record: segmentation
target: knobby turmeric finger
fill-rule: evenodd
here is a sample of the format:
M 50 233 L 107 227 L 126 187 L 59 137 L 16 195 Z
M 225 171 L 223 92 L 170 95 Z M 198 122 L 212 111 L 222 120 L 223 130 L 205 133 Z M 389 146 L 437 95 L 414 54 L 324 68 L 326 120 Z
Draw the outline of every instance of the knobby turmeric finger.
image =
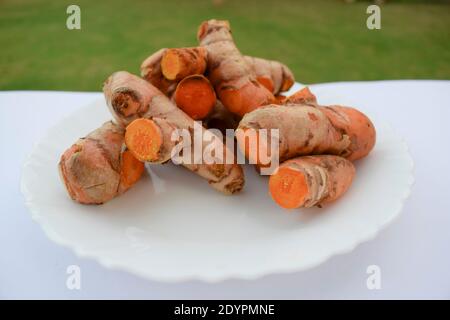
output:
M 207 67 L 208 77 L 214 87 L 218 97 L 227 109 L 236 114 L 241 116 L 261 106 L 275 101 L 274 95 L 265 87 L 257 81 L 257 77 L 251 66 L 248 64 L 234 43 L 228 21 L 210 20 L 202 23 L 198 30 L 197 37 L 201 45 L 207 49 L 208 55 L 208 62 Z
M 240 122 L 238 128 L 245 132 L 249 129 L 254 129 L 248 132 L 258 132 L 259 129 L 267 129 L 268 136 L 267 141 L 271 142 L 273 133 L 271 129 L 277 129 L 279 137 L 277 140 L 279 152 L 279 158 L 281 162 L 294 157 L 302 155 L 319 154 L 328 154 L 341 155 L 349 152 L 348 149 L 351 143 L 349 137 L 335 128 L 330 121 L 322 111 L 315 107 L 303 105 L 268 105 L 257 109 L 245 115 Z M 267 147 L 266 141 L 253 141 L 255 138 L 249 137 L 250 141 L 248 142 L 242 137 L 237 135 L 238 144 L 242 152 L 248 157 L 252 154 L 267 154 L 259 152 L 249 153 L 248 143 L 254 148 Z
M 71 198 L 76 201 L 85 204 L 102 204 L 121 194 L 127 190 L 139 180 L 144 170 L 144 164 L 136 159 L 124 146 L 124 130 L 118 125 L 111 122 L 106 122 L 103 126 L 87 135 L 86 137 L 78 140 L 74 145 L 64 152 L 60 159 L 59 166 L 60 175 Z
M 333 201 L 339 198 L 347 191 L 351 184 L 355 174 L 355 168 L 351 162 L 339 156 L 325 155 L 319 155 L 317 156 L 307 156 L 295 158 L 282 163 L 275 173 L 269 178 L 269 191 L 274 201 L 283 208 L 292 209 L 302 207 L 311 207 Z

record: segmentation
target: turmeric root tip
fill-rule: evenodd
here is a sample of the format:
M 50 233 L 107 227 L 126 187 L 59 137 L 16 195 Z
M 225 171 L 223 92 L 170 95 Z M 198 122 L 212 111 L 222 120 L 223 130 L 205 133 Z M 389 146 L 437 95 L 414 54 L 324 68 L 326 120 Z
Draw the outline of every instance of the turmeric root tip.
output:
M 275 174 L 270 177 L 269 184 L 269 191 L 274 201 L 283 208 L 292 209 L 303 206 L 308 195 L 309 191 L 305 176 L 301 171 L 288 167 L 281 167 Z
M 135 120 L 127 126 L 125 136 L 125 142 L 128 148 L 137 159 L 143 161 L 154 161 L 159 158 L 159 154 L 163 141 L 162 133 L 158 125 L 157 126 L 153 120 L 142 118 Z
M 216 97 L 215 92 L 208 79 L 202 75 L 193 75 L 183 79 L 178 85 L 174 96 L 177 106 L 181 109 L 193 119 L 198 120 L 203 119 L 211 112 L 215 105 L 216 101 Z
M 325 107 L 319 106 L 319 108 L 328 118 L 335 128 L 346 133 L 350 138 L 351 144 L 345 157 L 351 161 L 357 160 L 368 155 L 373 148 L 376 142 L 376 131 L 374 126 L 370 119 L 366 115 L 354 108 L 335 105 L 336 106 L 327 106 Z

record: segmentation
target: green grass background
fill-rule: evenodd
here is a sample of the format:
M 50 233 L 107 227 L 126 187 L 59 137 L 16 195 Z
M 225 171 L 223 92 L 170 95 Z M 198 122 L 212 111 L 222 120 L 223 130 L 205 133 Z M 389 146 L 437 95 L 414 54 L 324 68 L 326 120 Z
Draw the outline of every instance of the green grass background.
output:
M 301 1 L 249 0 L 224 0 L 222 5 L 214 6 L 212 0 L 176 1 L 172 0 L 104 1 L 77 0 L 73 1 L 0 0 L 0 90 L 24 89 L 78 90 L 99 91 L 103 81 L 112 71 L 123 70 L 138 73 L 140 64 L 145 57 L 162 47 L 196 46 L 196 30 L 201 21 L 211 18 L 228 19 L 231 23 L 235 40 L 243 53 L 282 61 L 291 67 L 299 81 L 306 83 L 352 80 L 402 79 L 450 79 L 450 6 L 448 1 L 388 1 L 382 8 L 382 30 L 370 30 L 366 29 L 366 9 L 370 2 L 356 2 L 349 4 L 336 0 Z M 81 8 L 81 30 L 66 30 L 66 9 L 69 4 L 78 4 Z

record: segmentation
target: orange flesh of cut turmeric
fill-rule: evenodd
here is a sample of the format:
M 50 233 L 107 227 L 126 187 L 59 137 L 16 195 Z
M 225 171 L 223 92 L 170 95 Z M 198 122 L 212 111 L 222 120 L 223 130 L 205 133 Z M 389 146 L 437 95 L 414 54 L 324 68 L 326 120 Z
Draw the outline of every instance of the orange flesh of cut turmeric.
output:
M 144 163 L 140 161 L 134 157 L 130 150 L 127 150 L 122 153 L 122 159 L 121 180 L 121 184 L 126 188 L 128 188 L 136 183 L 140 178 L 145 168 Z
M 181 68 L 180 64 L 180 60 L 172 51 L 170 52 L 166 52 L 161 61 L 161 67 L 163 71 L 163 74 L 167 80 L 175 80 Z
M 140 68 L 141 70 L 141 75 L 145 80 L 149 82 L 157 88 L 162 92 L 167 95 L 171 95 L 174 90 L 176 85 L 176 81 L 169 80 L 163 76 L 161 65 L 161 61 L 164 54 L 168 49 L 164 48 L 154 53 L 145 59 L 142 63 Z
M 135 120 L 127 126 L 125 136 L 125 143 L 137 159 L 143 161 L 152 161 L 158 159 L 158 155 L 162 144 L 162 134 L 158 126 L 150 119 L 141 118 Z
M 214 107 L 216 102 L 216 98 L 214 90 L 207 78 L 201 75 L 194 75 L 185 78 L 178 84 L 174 98 L 177 106 L 181 109 L 193 119 L 198 120 L 203 119 L 211 112 Z
M 274 201 L 283 208 L 290 209 L 301 207 L 304 203 L 309 193 L 309 192 L 305 177 L 303 173 L 292 168 L 286 167 L 279 169 L 275 175 L 272 175 L 269 181 L 269 187 L 270 193 Z

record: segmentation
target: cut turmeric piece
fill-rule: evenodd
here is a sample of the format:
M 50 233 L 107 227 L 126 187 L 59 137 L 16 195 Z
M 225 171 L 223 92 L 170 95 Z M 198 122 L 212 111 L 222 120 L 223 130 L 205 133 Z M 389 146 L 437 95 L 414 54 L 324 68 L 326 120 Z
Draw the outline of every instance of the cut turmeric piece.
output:
M 255 110 L 245 115 L 240 122 L 238 128 L 243 129 L 279 129 L 279 147 L 280 162 L 301 155 L 321 154 L 338 155 L 352 161 L 362 158 L 369 154 L 376 142 L 376 133 L 374 125 L 366 115 L 354 108 L 334 105 L 330 106 L 320 106 L 315 96 L 308 88 L 304 88 L 286 99 L 285 103 L 280 105 L 271 104 Z M 239 148 L 244 152 L 248 152 L 238 137 Z
M 206 69 L 206 60 L 207 52 L 205 48 L 201 47 L 195 47 L 193 48 L 177 48 L 167 49 L 163 54 L 161 61 L 161 71 L 165 78 L 172 81 L 179 81 L 190 75 L 197 74 L 203 74 Z
M 140 68 L 142 77 L 165 94 L 170 96 L 172 94 L 176 87 L 177 82 L 165 78 L 162 72 L 161 63 L 164 53 L 169 49 L 163 48 L 154 53 L 145 59 L 142 63 Z
M 181 109 L 193 119 L 198 120 L 204 119 L 213 109 L 216 103 L 216 97 L 215 92 L 208 79 L 202 75 L 192 75 L 183 79 L 177 86 L 174 96 L 175 102 L 180 109 Z
M 269 189 L 274 201 L 282 207 L 288 209 L 302 207 L 309 193 L 308 187 L 304 173 L 297 169 L 285 166 L 278 169 L 277 173 L 271 176 L 269 180 Z
M 288 209 L 292 209 L 302 207 L 310 207 L 319 205 L 336 200 L 340 197 L 347 191 L 351 184 L 355 174 L 355 168 L 351 162 L 339 156 L 325 155 L 320 155 L 316 156 L 308 156 L 295 158 L 287 161 L 280 165 L 279 169 L 269 178 L 269 192 L 276 203 L 282 207 Z
M 80 139 L 71 147 L 62 154 L 59 164 L 59 171 L 68 193 L 73 200 L 85 204 L 102 204 L 123 193 L 138 181 L 144 171 L 144 164 L 133 157 L 130 152 L 124 149 L 124 129 L 112 122 L 107 122 L 103 126 L 87 135 L 85 138 Z
M 335 128 L 325 114 L 315 107 L 304 105 L 275 105 L 271 104 L 257 109 L 245 115 L 239 123 L 238 129 L 252 129 L 257 132 L 260 129 L 267 129 L 270 136 L 267 141 L 271 141 L 272 129 L 278 130 L 279 158 L 281 162 L 294 157 L 302 155 L 319 154 L 332 154 L 339 155 L 350 152 L 348 149 L 351 143 L 349 137 Z M 243 143 L 242 139 L 237 137 L 239 147 L 244 154 L 249 157 L 248 151 Z
M 140 118 L 142 119 L 137 119 L 127 126 L 125 136 L 125 142 L 128 147 L 136 158 L 142 161 L 156 161 L 159 157 L 160 150 L 162 145 L 162 134 L 160 128 L 151 119 Z

